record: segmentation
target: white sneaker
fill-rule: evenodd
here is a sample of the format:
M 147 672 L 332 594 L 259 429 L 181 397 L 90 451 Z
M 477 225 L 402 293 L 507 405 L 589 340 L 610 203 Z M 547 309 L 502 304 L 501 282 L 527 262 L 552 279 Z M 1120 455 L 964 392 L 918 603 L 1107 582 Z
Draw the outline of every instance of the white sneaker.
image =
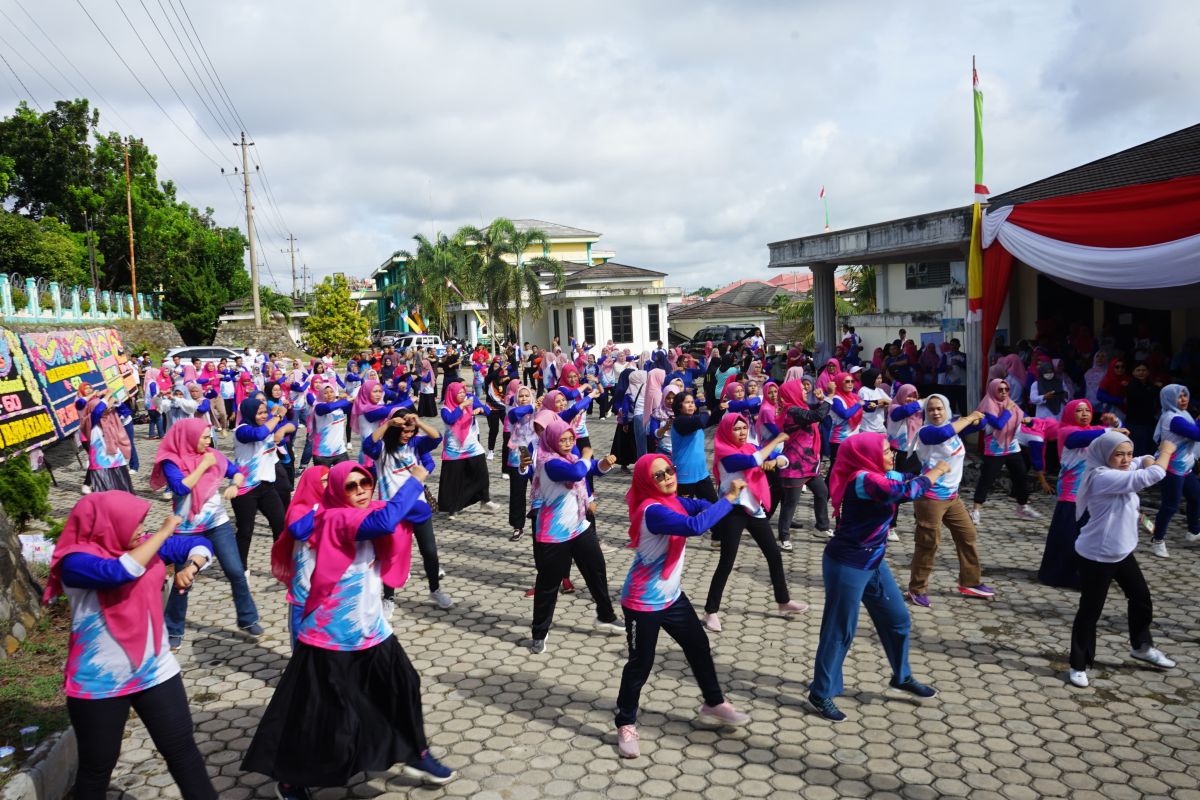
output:
M 1043 516 L 1038 512 L 1028 505 L 1018 505 L 1016 513 L 1017 516 L 1024 519 L 1039 519 Z
M 450 609 L 453 605 L 453 600 L 447 593 L 439 589 L 429 593 L 429 599 L 437 605 L 441 610 Z
M 489 510 L 497 510 L 502 507 L 497 503 L 489 500 L 483 503 L 482 507 Z
M 1155 540 L 1151 539 L 1151 551 L 1153 555 L 1162 558 L 1168 558 L 1169 556 L 1165 542 L 1165 540 Z
M 817 531 L 818 535 L 823 536 L 827 538 L 832 538 L 834 534 L 833 530 L 828 529 L 821 531 Z
M 394 599 L 385 598 L 382 602 L 384 615 L 385 619 L 390 619 L 395 612 L 396 607 Z
M 900 541 L 896 528 L 892 527 L 894 528 L 890 528 L 887 537 L 887 541 L 892 542 L 896 542 Z
M 1070 683 L 1075 686 L 1081 688 L 1087 688 L 1089 685 L 1089 679 L 1086 671 L 1073 669 L 1069 671 L 1068 679 Z
M 494 451 L 487 451 L 486 454 L 486 460 L 490 461 L 494 459 Z
M 1137 650 L 1130 650 L 1131 657 L 1151 664 L 1158 667 L 1166 669 L 1174 668 L 1177 665 L 1175 661 L 1167 657 L 1160 651 L 1156 648 L 1150 646 Z
M 1193 543 L 1200 542 L 1200 532 L 1195 533 L 1189 533 L 1185 534 L 1185 541 L 1189 543 Z
M 980 521 L 980 513 L 979 509 L 973 508 L 969 510 L 969 516 L 971 520 L 974 525 L 979 525 Z
M 511 479 L 508 473 L 504 472 L 501 475 L 501 479 L 506 481 Z

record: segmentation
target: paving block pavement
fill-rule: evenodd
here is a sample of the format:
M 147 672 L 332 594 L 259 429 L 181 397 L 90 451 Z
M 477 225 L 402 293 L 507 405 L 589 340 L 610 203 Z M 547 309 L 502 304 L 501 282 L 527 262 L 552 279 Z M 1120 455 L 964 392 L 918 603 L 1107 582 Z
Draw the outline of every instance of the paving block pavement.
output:
M 754 719 L 742 730 L 709 728 L 694 721 L 701 699 L 680 650 L 663 635 L 655 668 L 641 697 L 641 758 L 627 762 L 616 757 L 613 709 L 625 656 L 625 638 L 593 632 L 594 609 L 581 580 L 577 594 L 561 597 L 545 655 L 528 653 L 531 602 L 522 596 L 535 577 L 529 536 L 510 543 L 505 511 L 466 510 L 453 522 L 438 514 L 435 523 L 446 589 L 456 604 L 444 612 L 429 602 L 421 569 L 397 593 L 396 634 L 422 678 L 426 725 L 433 751 L 460 775 L 444 788 L 418 787 L 397 770 L 358 776 L 350 786 L 319 789 L 320 800 L 340 798 L 709 798 L 772 797 L 839 798 L 1200 798 L 1200 628 L 1193 599 L 1200 593 L 1200 545 L 1183 544 L 1181 523 L 1172 526 L 1168 561 L 1137 551 L 1155 600 L 1155 641 L 1180 667 L 1163 672 L 1129 659 L 1124 604 L 1115 587 L 1100 624 L 1097 666 L 1086 691 L 1065 684 L 1066 656 L 1077 594 L 1039 585 L 1035 579 L 1054 499 L 1034 498 L 1044 520 L 1017 520 L 1012 501 L 995 495 L 985 509 L 978 539 L 985 581 L 999 591 L 991 602 L 957 596 L 954 548 L 945 535 L 930 585 L 931 609 L 912 608 L 911 663 L 916 677 L 937 687 L 940 696 L 922 704 L 885 694 L 890 669 L 866 614 L 845 665 L 847 694 L 838 702 L 850 719 L 834 727 L 805 706 L 823 605 L 822 538 L 815 537 L 809 496 L 805 494 L 785 564 L 793 597 L 812 604 L 811 612 L 787 619 L 775 613 L 764 558 L 746 537 L 724 599 L 723 633 L 710 635 L 720 681 L 730 700 Z M 218 567 L 203 574 L 192 595 L 186 640 L 179 654 L 201 750 L 222 799 L 272 797 L 274 784 L 265 776 L 240 771 L 240 761 L 289 656 L 284 590 L 269 573 L 270 533 L 261 517 L 251 553 L 251 585 L 267 632 L 255 642 L 236 628 L 229 591 Z M 131 720 L 109 797 L 174 798 L 179 796 L 142 725 Z M 610 590 L 617 595 L 632 557 L 626 548 L 628 475 L 618 471 L 598 481 L 598 530 L 606 549 Z M 706 538 L 689 543 L 683 589 L 700 605 L 718 558 Z M 900 543 L 889 544 L 887 557 L 903 588 L 911 559 L 912 515 L 906 508 L 900 514 Z M 52 502 L 64 515 L 78 498 L 81 471 L 59 469 Z M 155 502 L 150 524 L 167 514 L 169 505 L 148 490 L 146 465 L 134 481 L 139 493 Z M 490 462 L 492 498 L 505 505 L 508 489 L 498 459 Z M 590 418 L 598 453 L 607 452 L 614 424 Z M 143 464 L 152 463 L 155 442 L 137 440 Z

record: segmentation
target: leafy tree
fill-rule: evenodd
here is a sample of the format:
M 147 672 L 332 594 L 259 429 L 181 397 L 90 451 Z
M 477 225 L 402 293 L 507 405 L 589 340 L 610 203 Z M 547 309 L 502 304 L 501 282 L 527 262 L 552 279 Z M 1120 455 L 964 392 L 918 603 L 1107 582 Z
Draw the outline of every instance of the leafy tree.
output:
M 467 262 L 469 270 L 468 294 L 482 297 L 488 311 L 488 327 L 493 353 L 496 349 L 495 322 L 500 316 L 500 297 L 507 279 L 504 255 L 512 253 L 511 238 L 517 232 L 512 222 L 505 218 L 497 218 L 485 228 L 462 226 L 455 236 L 468 250 Z
M 447 286 L 447 280 L 451 280 L 465 291 L 473 291 L 473 282 L 468 274 L 467 251 L 462 241 L 456 237 L 450 238 L 439 232 L 432 241 L 419 233 L 413 237 L 417 244 L 416 252 L 402 251 L 397 255 L 404 259 L 403 278 L 405 299 L 414 303 L 420 310 L 426 322 L 435 330 L 444 335 L 448 328 L 448 306 L 459 299 Z M 385 298 L 383 302 L 388 302 L 391 298 Z
M 274 291 L 267 287 L 260 285 L 259 291 L 260 307 L 263 325 L 269 323 L 273 315 L 280 315 L 286 322 L 294 312 L 295 308 L 291 297 Z M 246 297 L 249 299 L 249 292 Z
M 526 307 L 534 319 L 540 319 L 544 312 L 541 291 L 541 272 L 550 272 L 555 290 L 560 292 L 564 283 L 564 272 L 560 260 L 542 256 L 524 260 L 524 252 L 530 245 L 541 244 L 545 247 L 549 245 L 549 239 L 543 231 L 535 229 L 516 231 L 509 236 L 509 244 L 515 256 L 515 264 L 506 264 L 502 280 L 496 288 L 498 295 L 498 321 L 508 330 L 517 330 Z
M 29 277 L 43 277 L 67 285 L 90 284 L 90 270 L 87 260 L 87 250 L 83 234 L 74 233 L 56 218 L 49 216 L 36 219 L 20 214 L 0 211 L 0 272 L 17 273 Z
M 690 293 L 690 296 L 694 296 L 703 298 L 707 297 L 716 291 L 715 289 L 705 286 L 697 289 Z
M 311 352 L 321 352 L 328 348 L 338 355 L 345 356 L 368 347 L 370 327 L 366 318 L 360 313 L 357 302 L 352 299 L 348 282 L 344 275 L 327 276 L 323 282 L 315 287 L 309 316 L 305 324 L 306 345 Z
M 52 510 L 48 500 L 51 476 L 46 470 L 33 472 L 27 454 L 11 455 L 0 464 L 0 504 L 19 531 L 23 531 L 31 520 L 46 517 Z
M 860 265 L 847 268 L 842 276 L 847 288 L 847 296 L 849 301 L 859 313 L 877 313 L 876 284 L 876 265 Z
M 814 308 L 811 291 L 806 296 L 783 303 L 777 306 L 773 306 L 777 311 L 780 321 L 797 323 L 799 337 L 808 348 L 815 346 L 814 333 Z M 835 313 L 838 317 L 857 313 L 857 309 L 848 301 L 835 293 Z

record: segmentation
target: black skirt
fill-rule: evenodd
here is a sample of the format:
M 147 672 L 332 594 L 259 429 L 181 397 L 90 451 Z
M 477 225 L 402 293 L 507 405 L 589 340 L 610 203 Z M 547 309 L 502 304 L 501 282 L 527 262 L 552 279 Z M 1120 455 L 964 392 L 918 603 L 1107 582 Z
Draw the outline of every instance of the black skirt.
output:
M 442 460 L 437 499 L 439 510 L 453 514 L 478 502 L 485 502 L 490 499 L 489 486 L 489 474 L 485 455 L 480 454 L 466 459 L 450 460 Z
M 413 762 L 427 748 L 420 697 L 420 679 L 394 635 L 377 646 L 361 651 L 332 651 L 298 642 L 243 760 L 242 769 L 267 775 L 276 780 L 299 786 L 346 786 L 354 775 L 367 771 L 386 771 L 396 764 Z
M 130 472 L 127 466 L 94 469 L 89 469 L 85 477 L 85 482 L 94 492 L 113 491 L 123 491 L 133 494 L 133 489 Z
M 616 456 L 616 463 L 624 467 L 634 464 L 638 459 L 635 436 L 631 424 L 622 425 L 617 424 L 615 431 L 611 450 L 611 454 Z
M 1075 550 L 1075 542 L 1083 525 L 1087 520 L 1087 513 L 1082 520 L 1075 520 L 1076 505 L 1073 501 L 1058 501 L 1052 518 L 1038 575 L 1039 582 L 1049 586 L 1077 589 L 1081 586 L 1078 568 L 1078 557 Z
M 421 393 L 419 397 L 417 408 L 418 417 L 435 417 L 439 416 L 436 399 L 434 393 Z

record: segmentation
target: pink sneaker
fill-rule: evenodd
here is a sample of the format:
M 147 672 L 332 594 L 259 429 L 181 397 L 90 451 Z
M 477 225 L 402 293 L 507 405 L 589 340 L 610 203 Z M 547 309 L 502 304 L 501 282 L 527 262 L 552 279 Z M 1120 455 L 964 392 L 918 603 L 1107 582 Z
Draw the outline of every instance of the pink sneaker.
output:
M 809 610 L 809 605 L 804 603 L 792 600 L 787 603 L 778 604 L 778 609 L 781 614 L 795 614 L 805 612 Z
M 713 632 L 722 632 L 722 627 L 718 615 L 714 613 L 704 615 L 703 625 L 706 629 Z
M 635 725 L 630 724 L 618 727 L 618 752 L 622 758 L 635 758 L 640 756 L 639 737 Z
M 735 709 L 730 702 L 725 701 L 716 706 L 701 705 L 699 712 L 699 721 L 706 724 L 738 727 L 744 725 L 750 721 L 750 716 Z

